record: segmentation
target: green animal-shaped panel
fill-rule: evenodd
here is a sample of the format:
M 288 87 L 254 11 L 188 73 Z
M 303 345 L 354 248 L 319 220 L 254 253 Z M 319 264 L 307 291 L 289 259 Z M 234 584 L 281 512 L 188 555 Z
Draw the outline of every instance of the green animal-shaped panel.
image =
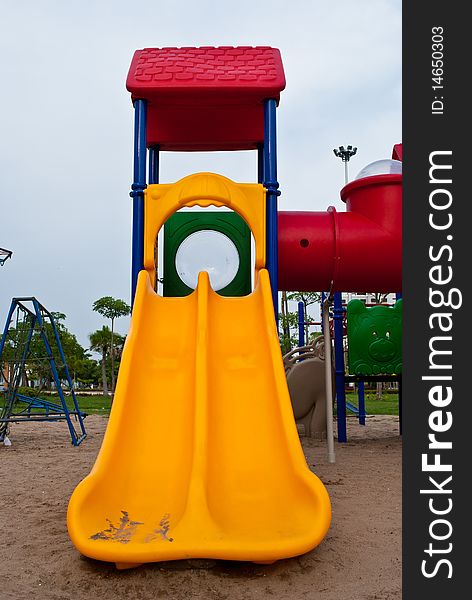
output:
M 357 375 L 399 375 L 402 371 L 402 300 L 398 300 L 393 307 L 379 306 L 368 308 L 359 300 L 351 300 L 347 306 L 348 360 L 350 374 Z

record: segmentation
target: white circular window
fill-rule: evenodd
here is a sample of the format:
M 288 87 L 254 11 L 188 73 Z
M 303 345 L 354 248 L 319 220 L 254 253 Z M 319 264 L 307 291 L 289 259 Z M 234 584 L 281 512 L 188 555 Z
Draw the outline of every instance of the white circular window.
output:
M 190 288 L 196 289 L 199 272 L 206 271 L 209 275 L 211 286 L 216 291 L 223 289 L 232 281 L 238 272 L 240 260 L 236 246 L 230 238 L 220 232 L 212 230 L 201 230 L 190 235 L 181 243 L 176 253 L 175 264 L 177 272 L 182 281 Z

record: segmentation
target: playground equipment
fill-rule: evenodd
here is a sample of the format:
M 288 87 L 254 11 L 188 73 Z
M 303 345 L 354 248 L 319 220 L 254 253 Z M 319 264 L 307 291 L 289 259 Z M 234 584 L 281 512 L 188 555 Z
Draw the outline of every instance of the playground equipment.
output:
M 319 337 L 311 344 L 293 349 L 283 357 L 288 386 L 295 418 L 297 425 L 301 425 L 305 435 L 323 439 L 326 435 L 326 395 L 324 339 Z M 334 380 L 334 372 L 332 368 L 332 380 Z
M 348 364 L 350 374 L 346 374 L 345 363 L 344 336 L 348 335 L 348 348 L 358 348 L 358 352 L 364 355 L 368 352 L 365 335 L 359 342 L 357 338 L 356 328 L 353 324 L 354 319 L 349 327 L 349 317 L 346 325 L 346 314 L 347 310 L 343 303 L 341 292 L 336 292 L 333 296 L 333 309 L 335 365 L 337 421 L 338 441 L 343 442 L 347 441 L 346 422 L 346 413 L 348 409 L 358 416 L 360 425 L 365 425 L 366 412 L 364 382 L 390 382 L 395 380 L 398 384 L 400 434 L 402 430 L 402 387 L 401 366 L 397 373 L 398 367 L 401 363 L 401 328 L 396 321 L 401 318 L 401 301 L 390 325 L 389 337 L 394 331 L 396 352 L 394 363 L 397 367 L 390 373 L 388 364 L 378 365 L 373 370 L 372 365 L 359 368 L 356 373 L 353 369 L 357 352 L 352 356 Z M 347 382 L 356 383 L 358 387 L 358 409 L 346 401 L 345 387 Z M 382 324 L 382 319 L 386 316 L 384 310 L 389 307 L 376 306 L 365 310 L 380 311 L 380 331 L 387 331 Z M 353 306 L 360 310 L 357 300 Z M 401 294 L 397 293 L 397 297 L 399 300 Z M 375 327 L 371 330 L 375 332 Z
M 343 376 L 342 383 L 343 389 L 338 398 L 338 403 L 350 408 L 349 403 L 345 401 L 344 385 L 348 382 L 355 382 L 358 386 L 358 415 L 360 424 L 365 426 L 365 399 L 364 382 L 396 382 L 398 386 L 399 414 L 399 430 L 402 434 L 402 301 L 397 293 L 397 300 L 394 306 L 380 305 L 369 307 L 359 300 L 352 300 L 348 303 L 346 308 L 342 307 L 342 300 L 337 299 L 337 313 L 345 312 L 347 316 L 348 361 L 349 376 L 344 369 L 344 354 L 342 363 L 337 370 L 337 379 L 341 381 L 341 370 Z M 340 431 L 345 432 L 345 424 L 341 423 Z M 339 345 L 343 342 L 338 340 Z
M 66 421 L 73 445 L 78 446 L 86 436 L 83 420 L 87 415 L 80 411 L 79 407 L 53 315 L 34 297 L 12 298 L 0 345 L 0 372 L 5 380 L 2 386 L 3 404 L 0 408 L 0 442 L 4 442 L 8 435 L 11 423 L 41 421 Z M 28 393 L 22 393 L 21 386 L 28 382 L 28 371 L 33 371 L 37 377 L 51 379 L 54 383 L 55 390 L 60 397 L 60 404 L 45 400 L 37 395 L 41 388 L 28 388 Z M 70 394 L 73 409 L 68 408 L 65 396 L 66 392 Z
M 338 212 L 331 206 L 326 212 L 279 212 L 279 289 L 291 291 L 357 292 L 361 290 L 374 290 L 378 292 L 401 291 L 402 173 L 385 173 L 374 175 L 368 175 L 350 182 L 341 191 L 341 199 L 346 202 L 346 212 Z
M 277 213 L 276 109 L 285 81 L 279 50 L 267 47 L 149 48 L 135 52 L 127 81 L 135 108 L 135 151 L 133 196 L 132 318 L 122 360 L 114 402 L 102 447 L 91 474 L 76 487 L 68 507 L 68 528 L 72 541 L 83 554 L 128 568 L 141 563 L 182 558 L 215 558 L 269 562 L 306 552 L 321 542 L 329 527 L 331 512 L 327 490 L 306 465 L 293 417 L 276 328 L 279 289 L 289 291 L 401 289 L 401 174 L 379 174 L 349 183 L 342 191 L 347 213 Z M 191 256 L 196 234 L 216 233 L 208 222 L 179 241 L 172 270 L 190 290 L 169 293 L 164 270 L 164 297 L 157 294 L 156 236 L 178 209 L 195 207 L 229 207 L 245 221 L 255 240 L 254 290 L 247 296 L 240 286 L 227 298 L 214 292 L 209 284 L 221 275 L 221 268 L 210 268 L 206 259 L 189 269 L 177 264 L 182 246 Z M 193 174 L 173 184 L 159 184 L 159 151 L 258 150 L 258 184 L 238 184 L 217 174 Z M 327 405 L 328 445 L 332 439 L 332 389 L 328 384 Z M 227 228 L 224 265 L 236 245 Z M 326 346 L 325 370 L 331 383 L 331 341 Z M 329 447 L 330 461 L 335 457 L 332 443 Z M 149 173 L 145 176 L 149 150 Z
M 349 372 L 356 376 L 385 374 L 390 375 L 400 375 L 402 371 L 402 299 L 398 300 L 393 307 L 381 305 L 368 308 L 361 300 L 354 299 L 347 304 L 348 342 L 348 358 Z
M 68 529 L 75 546 L 87 556 L 116 563 L 120 569 L 141 563 L 182 558 L 216 558 L 268 562 L 306 552 L 321 542 L 330 524 L 329 496 L 320 480 L 307 468 L 293 417 L 274 316 L 277 305 L 277 196 L 275 140 L 275 109 L 285 83 L 280 54 L 275 48 L 225 48 L 145 49 L 134 54 L 127 85 L 133 96 L 136 116 L 135 179 L 132 187 L 133 203 L 132 320 L 123 355 L 114 402 L 102 447 L 92 472 L 74 491 L 68 509 Z M 179 208 L 197 206 L 229 207 L 243 218 L 253 234 L 255 245 L 255 287 L 250 295 L 224 297 L 211 290 L 208 273 L 200 271 L 195 292 L 180 298 L 156 295 L 155 241 L 160 228 Z M 259 149 L 259 184 L 238 184 L 222 176 L 206 173 L 191 175 L 174 184 L 158 184 L 158 150 Z M 150 186 L 146 186 L 146 147 L 150 147 Z

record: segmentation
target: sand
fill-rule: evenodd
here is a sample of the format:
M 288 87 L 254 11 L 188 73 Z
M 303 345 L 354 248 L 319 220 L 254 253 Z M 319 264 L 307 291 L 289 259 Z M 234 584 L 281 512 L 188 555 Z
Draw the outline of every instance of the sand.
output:
M 66 527 L 66 512 L 68 500 L 75 486 L 89 471 L 97 454 L 107 421 L 104 417 L 90 416 L 85 420 L 89 436 L 78 449 L 71 446 L 66 425 L 62 423 L 44 423 L 13 425 L 10 435 L 13 445 L 9 447 L 0 446 L 0 599 L 97 600 L 203 599 L 208 600 L 297 599 L 336 600 L 392 600 L 401 598 L 401 439 L 398 435 L 397 418 L 386 416 L 369 417 L 365 428 L 350 418 L 348 424 L 349 440 L 347 444 L 336 444 L 336 465 L 327 464 L 325 446 L 320 442 L 302 437 L 307 462 L 327 486 L 333 506 L 333 519 L 329 533 L 321 545 L 306 555 L 268 565 L 214 561 L 180 561 L 154 564 L 127 571 L 117 571 L 114 566 L 81 557 L 69 540 Z

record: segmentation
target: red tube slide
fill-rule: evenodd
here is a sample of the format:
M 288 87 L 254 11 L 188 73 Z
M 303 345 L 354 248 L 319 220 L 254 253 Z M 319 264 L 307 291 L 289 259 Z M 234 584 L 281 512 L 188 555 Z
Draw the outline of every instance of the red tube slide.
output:
M 401 292 L 402 285 L 402 176 L 398 174 L 383 174 L 352 181 L 341 190 L 341 199 L 346 202 L 346 212 L 337 212 L 333 206 L 325 212 L 279 212 L 279 256 L 279 290 L 289 291 Z

